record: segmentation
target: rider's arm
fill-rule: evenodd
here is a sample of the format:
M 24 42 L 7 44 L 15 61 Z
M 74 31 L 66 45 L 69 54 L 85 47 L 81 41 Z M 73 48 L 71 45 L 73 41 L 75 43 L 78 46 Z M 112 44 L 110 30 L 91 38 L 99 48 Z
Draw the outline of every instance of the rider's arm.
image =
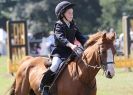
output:
M 65 46 L 69 47 L 73 50 L 76 46 L 77 48 L 77 46 L 69 42 L 65 36 L 65 33 L 62 25 L 60 24 L 56 24 L 55 29 L 55 35 L 58 40 Z
M 55 29 L 55 35 L 57 40 L 58 38 L 58 42 L 59 41 L 65 46 L 69 43 L 70 43 L 65 36 L 65 34 L 63 28 L 61 24 L 56 24 Z
M 87 40 L 79 31 L 79 30 L 76 26 L 76 35 L 75 35 L 78 41 L 83 45 L 84 45 Z

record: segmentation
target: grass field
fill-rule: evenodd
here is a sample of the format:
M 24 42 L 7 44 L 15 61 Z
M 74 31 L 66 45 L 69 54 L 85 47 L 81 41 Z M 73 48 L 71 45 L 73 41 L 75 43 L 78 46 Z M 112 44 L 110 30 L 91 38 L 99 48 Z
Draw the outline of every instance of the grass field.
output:
M 122 69 L 116 69 L 116 74 L 114 78 L 113 79 L 109 79 L 105 78 L 105 77 L 102 72 L 101 70 L 97 76 L 97 84 L 98 88 L 97 88 L 98 90 L 97 95 L 133 95 L 133 72 L 124 72 L 124 70 Z M 4 93 L 8 90 L 11 85 L 13 81 L 13 77 L 8 73 L 6 61 L 6 57 L 2 57 L 2 59 L 0 56 L 0 95 L 5 95 Z
M 0 57 L 0 95 L 5 95 L 5 91 L 6 93 L 7 91 L 10 87 L 12 83 L 13 79 L 13 78 L 8 72 L 7 65 L 6 61 L 7 61 L 6 57 Z
M 98 90 L 98 94 L 96 95 L 133 95 L 133 72 L 126 72 L 122 69 L 116 69 L 116 74 L 114 78 L 110 80 L 111 79 L 104 78 L 106 77 L 102 75 L 101 72 L 97 75 L 97 80 Z

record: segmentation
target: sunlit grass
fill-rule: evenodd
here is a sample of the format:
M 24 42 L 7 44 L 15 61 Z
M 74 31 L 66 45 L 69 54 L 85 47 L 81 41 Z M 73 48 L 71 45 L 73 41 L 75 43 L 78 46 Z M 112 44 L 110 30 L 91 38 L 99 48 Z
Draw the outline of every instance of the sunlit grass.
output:
M 114 78 L 113 79 L 109 79 L 105 78 L 106 77 L 102 75 L 101 72 L 97 75 L 97 82 L 98 88 L 97 88 L 98 90 L 97 95 L 133 95 L 133 72 L 128 72 L 123 70 L 125 69 L 117 69 L 116 72 L 116 74 Z
M 13 78 L 8 72 L 7 65 L 6 61 L 7 63 L 7 57 L 6 56 L 4 57 L 0 57 L 0 95 L 5 95 L 6 91 L 7 92 L 11 85 L 13 80 Z
M 7 57 L 6 56 L 2 57 L 1 55 L 0 60 L 0 73 L 7 72 Z

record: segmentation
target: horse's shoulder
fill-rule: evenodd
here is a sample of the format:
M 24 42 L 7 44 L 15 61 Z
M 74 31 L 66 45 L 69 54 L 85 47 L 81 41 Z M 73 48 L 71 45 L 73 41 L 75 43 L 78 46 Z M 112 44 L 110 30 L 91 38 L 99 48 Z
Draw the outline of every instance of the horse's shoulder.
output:
M 45 62 L 43 61 L 48 61 L 50 59 L 46 57 L 35 57 L 35 61 L 43 62 L 41 61 Z
M 22 58 L 19 62 L 19 64 L 23 64 L 24 62 L 33 58 L 32 56 L 26 56 Z
M 41 65 L 44 65 L 45 62 L 46 64 L 49 60 L 49 58 L 45 57 L 35 57 L 29 61 L 31 61 L 31 66 L 34 66 L 39 65 L 37 66 Z

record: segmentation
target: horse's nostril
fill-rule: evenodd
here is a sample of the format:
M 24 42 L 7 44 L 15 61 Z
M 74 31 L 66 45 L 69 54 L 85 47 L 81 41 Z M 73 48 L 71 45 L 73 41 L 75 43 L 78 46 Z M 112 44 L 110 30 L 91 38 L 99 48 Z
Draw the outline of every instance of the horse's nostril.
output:
M 111 79 L 112 77 L 110 72 L 108 71 L 107 70 L 106 77 Z
M 111 74 L 108 70 L 108 75 L 111 76 Z

